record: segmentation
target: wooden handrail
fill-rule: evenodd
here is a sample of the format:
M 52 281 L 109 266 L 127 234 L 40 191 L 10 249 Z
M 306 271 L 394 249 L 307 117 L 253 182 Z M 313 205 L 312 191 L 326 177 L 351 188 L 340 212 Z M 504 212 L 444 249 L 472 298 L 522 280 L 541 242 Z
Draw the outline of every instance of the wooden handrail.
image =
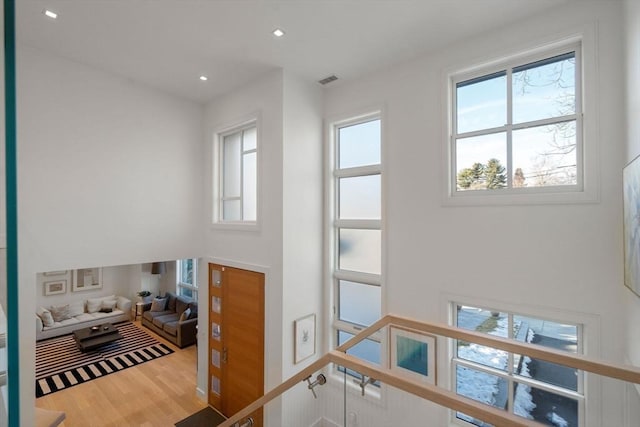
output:
M 243 420 L 253 412 L 268 403 L 311 375 L 331 363 L 335 363 L 399 389 L 453 410 L 458 411 L 498 426 L 542 426 L 542 424 L 516 416 L 505 411 L 474 401 L 442 388 L 396 375 L 391 370 L 366 362 L 345 352 L 380 329 L 391 325 L 400 326 L 441 336 L 463 340 L 503 350 L 617 379 L 640 384 L 640 368 L 626 365 L 617 365 L 581 355 L 568 353 L 532 344 L 518 342 L 503 338 L 440 324 L 419 321 L 410 318 L 389 314 L 380 319 L 334 350 L 326 354 L 298 373 L 288 379 L 222 423 L 218 427 L 230 427 L 234 424 Z

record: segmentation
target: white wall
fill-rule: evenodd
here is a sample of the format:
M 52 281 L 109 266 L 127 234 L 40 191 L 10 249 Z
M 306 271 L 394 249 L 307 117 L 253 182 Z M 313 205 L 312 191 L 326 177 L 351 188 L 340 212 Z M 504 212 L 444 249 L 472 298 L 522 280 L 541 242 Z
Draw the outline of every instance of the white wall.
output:
M 37 272 L 96 266 L 120 265 L 186 257 L 202 251 L 201 228 L 202 197 L 204 193 L 202 166 L 202 110 L 199 105 L 163 94 L 127 80 L 23 46 L 18 46 L 18 139 L 19 247 L 21 364 L 21 420 L 24 425 L 33 425 L 34 387 L 34 349 L 35 336 L 33 316 L 37 299 L 35 281 Z
M 207 104 L 205 111 L 205 154 L 201 162 L 207 169 L 206 176 L 209 186 L 206 194 L 212 194 L 212 144 L 215 134 L 225 128 L 239 124 L 251 118 L 258 118 L 259 140 L 258 178 L 259 182 L 259 228 L 252 230 L 240 230 L 215 228 L 211 226 L 212 211 L 210 198 L 205 209 L 207 219 L 201 224 L 205 231 L 205 248 L 201 271 L 205 271 L 206 262 L 213 262 L 265 273 L 265 388 L 269 390 L 281 382 L 282 374 L 283 341 L 282 337 L 283 289 L 282 244 L 283 228 L 282 224 L 283 196 L 282 192 L 283 134 L 283 71 L 274 71 L 234 92 L 216 99 Z M 201 391 L 207 391 L 207 360 L 206 347 L 202 345 L 199 354 L 198 386 Z M 205 281 L 202 279 L 203 287 L 200 291 L 200 305 L 199 309 L 200 323 L 205 323 L 208 311 Z M 266 418 L 275 425 L 279 425 L 280 410 L 274 405 L 272 410 L 266 411 Z M 199 338 L 206 339 L 206 327 L 199 331 Z
M 640 82 L 638 78 L 640 74 L 640 2 L 633 0 L 626 0 L 624 13 L 625 19 L 625 49 L 626 65 L 625 70 L 626 132 L 625 143 L 626 147 L 625 160 L 629 162 L 640 154 L 640 100 Z M 640 331 L 637 327 L 640 323 L 640 298 L 628 289 L 625 293 L 626 329 L 626 337 L 623 341 L 627 344 L 626 354 L 628 358 L 628 363 L 640 366 Z M 634 387 L 628 386 L 625 400 L 627 404 L 626 413 L 625 427 L 631 427 L 637 424 L 637 420 L 640 419 L 640 386 Z
M 322 95 L 321 86 L 315 82 L 305 82 L 285 71 L 284 86 L 283 194 L 283 321 L 281 333 L 283 339 L 282 360 L 283 378 L 287 378 L 298 372 L 324 353 L 322 336 L 325 319 L 323 307 L 323 241 L 323 218 L 322 105 Z M 321 406 L 311 398 L 311 392 L 304 390 L 300 392 L 290 391 L 283 400 L 283 426 L 298 426 L 309 425 L 321 415 Z M 296 365 L 294 361 L 294 320 L 313 313 L 316 315 L 316 355 Z
M 468 301 L 487 301 L 494 306 L 515 309 L 535 314 L 543 307 L 559 316 L 570 312 L 590 322 L 586 332 L 586 351 L 593 356 L 621 363 L 623 351 L 621 305 L 624 292 L 622 285 L 621 201 L 620 196 L 623 148 L 620 121 L 622 113 L 621 32 L 621 10 L 615 2 L 582 2 L 580 8 L 564 7 L 539 17 L 504 27 L 412 62 L 394 67 L 352 84 L 341 84 L 329 90 L 325 100 L 325 117 L 334 117 L 371 106 L 385 106 L 384 170 L 386 246 L 385 291 L 387 311 L 432 321 L 447 321 L 447 300 L 460 295 Z M 590 81 L 585 82 L 588 110 L 585 120 L 596 120 L 597 131 L 587 136 L 598 143 L 600 202 L 587 204 L 466 207 L 444 207 L 441 196 L 446 178 L 444 155 L 447 143 L 446 110 L 447 71 L 512 54 L 585 30 L 591 33 L 591 46 L 585 45 L 585 50 L 596 53 L 594 69 L 589 71 Z M 620 425 L 622 385 L 605 383 L 601 392 L 591 388 L 589 425 Z M 401 412 L 403 395 L 389 392 L 385 409 L 397 415 L 401 413 L 407 425 L 418 425 L 422 419 L 438 420 L 437 425 L 446 425 L 446 412 L 423 405 Z M 438 376 L 440 385 L 449 384 L 445 352 L 439 360 Z M 596 403 L 603 398 L 602 409 Z

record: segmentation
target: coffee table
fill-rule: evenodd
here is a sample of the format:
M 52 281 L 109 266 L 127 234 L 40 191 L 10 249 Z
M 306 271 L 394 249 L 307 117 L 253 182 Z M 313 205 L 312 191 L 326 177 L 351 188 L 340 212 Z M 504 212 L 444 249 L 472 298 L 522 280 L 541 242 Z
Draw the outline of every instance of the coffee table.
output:
M 111 323 L 106 323 L 101 325 L 80 329 L 73 332 L 74 338 L 80 350 L 83 352 L 89 351 L 123 338 L 115 327 Z

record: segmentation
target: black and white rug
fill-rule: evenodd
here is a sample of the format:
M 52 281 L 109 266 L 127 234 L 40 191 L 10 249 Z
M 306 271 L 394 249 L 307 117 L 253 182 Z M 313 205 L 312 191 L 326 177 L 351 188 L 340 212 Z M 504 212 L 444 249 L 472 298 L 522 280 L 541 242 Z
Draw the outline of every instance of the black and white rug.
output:
M 93 351 L 84 353 L 79 350 L 72 334 L 43 341 L 36 342 L 36 397 L 40 397 L 146 362 L 173 353 L 172 349 L 158 341 L 146 332 L 130 322 L 115 325 L 123 338 Z

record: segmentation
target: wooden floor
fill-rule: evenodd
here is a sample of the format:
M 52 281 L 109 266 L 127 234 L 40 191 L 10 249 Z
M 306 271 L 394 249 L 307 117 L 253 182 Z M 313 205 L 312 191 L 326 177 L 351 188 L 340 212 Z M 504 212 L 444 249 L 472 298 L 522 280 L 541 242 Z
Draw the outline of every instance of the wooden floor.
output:
M 172 354 L 135 366 L 99 379 L 94 380 L 36 399 L 36 407 L 63 411 L 67 414 L 63 426 L 68 427 L 82 426 L 91 427 L 121 426 L 168 427 L 207 406 L 196 394 L 197 347 L 193 345 L 182 350 L 145 328 L 152 335 L 176 351 Z M 140 326 L 140 321 L 134 323 Z

